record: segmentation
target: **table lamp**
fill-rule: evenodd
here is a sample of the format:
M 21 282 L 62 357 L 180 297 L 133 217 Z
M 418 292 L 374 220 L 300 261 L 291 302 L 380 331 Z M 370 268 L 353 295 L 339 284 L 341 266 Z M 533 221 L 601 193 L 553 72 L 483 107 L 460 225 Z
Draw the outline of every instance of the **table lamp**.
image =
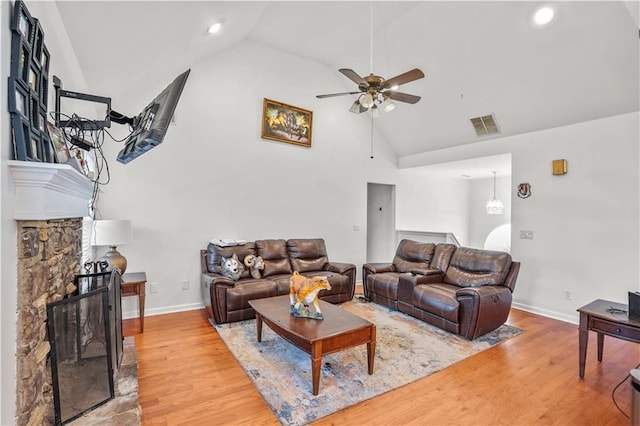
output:
M 116 248 L 121 245 L 132 243 L 132 232 L 131 221 L 127 220 L 95 220 L 93 225 L 92 242 L 92 246 L 109 246 L 110 248 L 104 256 L 100 260 L 107 261 L 109 270 L 114 266 L 119 268 L 121 275 L 125 273 L 127 262 L 126 258 L 119 253 Z

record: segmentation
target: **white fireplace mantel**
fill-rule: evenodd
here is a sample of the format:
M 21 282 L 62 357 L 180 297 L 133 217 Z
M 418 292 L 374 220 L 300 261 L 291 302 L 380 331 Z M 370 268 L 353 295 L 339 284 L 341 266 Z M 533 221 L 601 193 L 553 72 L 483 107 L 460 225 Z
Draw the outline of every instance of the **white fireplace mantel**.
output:
M 13 217 L 17 220 L 46 220 L 89 216 L 89 206 L 93 192 L 93 182 L 67 164 L 58 164 L 23 161 L 9 160 L 8 164 L 15 186 L 14 211 Z

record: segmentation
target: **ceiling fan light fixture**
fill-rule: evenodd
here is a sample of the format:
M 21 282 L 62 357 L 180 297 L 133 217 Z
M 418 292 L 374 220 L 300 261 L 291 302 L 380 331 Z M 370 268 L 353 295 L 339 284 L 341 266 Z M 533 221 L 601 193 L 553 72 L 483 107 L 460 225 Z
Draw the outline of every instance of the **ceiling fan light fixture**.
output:
M 386 98 L 383 103 L 383 109 L 385 112 L 389 112 L 395 109 L 396 105 L 395 104 L 390 98 Z
M 349 111 L 356 114 L 360 113 L 361 103 L 360 105 L 359 99 L 357 99 L 350 108 Z
M 372 108 L 370 107 L 374 106 L 374 99 L 371 93 L 366 93 L 360 102 L 362 106 L 366 108 Z

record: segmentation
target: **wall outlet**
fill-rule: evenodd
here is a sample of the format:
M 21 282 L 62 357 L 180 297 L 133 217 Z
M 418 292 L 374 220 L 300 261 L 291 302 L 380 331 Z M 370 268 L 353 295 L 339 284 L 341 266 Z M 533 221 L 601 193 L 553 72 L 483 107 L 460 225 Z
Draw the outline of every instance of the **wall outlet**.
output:
M 150 293 L 158 293 L 158 282 L 151 282 L 150 285 Z
M 567 300 L 572 300 L 572 290 L 570 289 L 565 289 L 564 299 Z
M 533 231 L 527 230 L 521 230 L 520 233 L 520 239 L 533 239 Z
M 189 281 L 187 280 L 183 280 L 182 283 L 182 290 L 188 290 L 189 288 Z

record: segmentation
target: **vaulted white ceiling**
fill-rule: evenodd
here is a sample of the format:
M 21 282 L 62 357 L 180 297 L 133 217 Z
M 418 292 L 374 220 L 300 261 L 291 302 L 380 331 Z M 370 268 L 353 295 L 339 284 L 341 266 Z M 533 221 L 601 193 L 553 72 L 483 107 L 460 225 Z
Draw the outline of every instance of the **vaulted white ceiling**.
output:
M 389 78 L 415 67 L 425 71 L 426 78 L 401 86 L 401 91 L 421 96 L 422 100 L 414 105 L 404 104 L 374 120 L 378 129 L 392 145 L 397 155 L 401 156 L 576 123 L 639 110 L 639 32 L 629 7 L 622 2 L 555 2 L 556 17 L 548 27 L 538 28 L 531 23 L 532 14 L 540 2 L 505 1 L 493 2 L 394 2 L 213 2 L 207 1 L 185 2 L 154 1 L 132 2 L 57 1 L 57 5 L 90 89 L 108 90 L 112 97 L 122 96 L 153 74 L 159 86 L 201 59 L 247 39 L 314 60 L 333 69 L 351 68 L 363 76 L 371 72 Z M 469 118 L 494 113 L 501 133 L 496 136 L 477 138 Z M 336 87 L 335 81 L 308 81 L 318 94 L 355 90 L 355 84 L 344 77 L 342 86 Z M 324 99 L 347 114 L 355 96 Z M 207 26 L 221 17 L 226 22 L 223 31 L 215 37 L 205 37 Z M 370 51 L 370 15 L 373 19 L 373 47 Z

